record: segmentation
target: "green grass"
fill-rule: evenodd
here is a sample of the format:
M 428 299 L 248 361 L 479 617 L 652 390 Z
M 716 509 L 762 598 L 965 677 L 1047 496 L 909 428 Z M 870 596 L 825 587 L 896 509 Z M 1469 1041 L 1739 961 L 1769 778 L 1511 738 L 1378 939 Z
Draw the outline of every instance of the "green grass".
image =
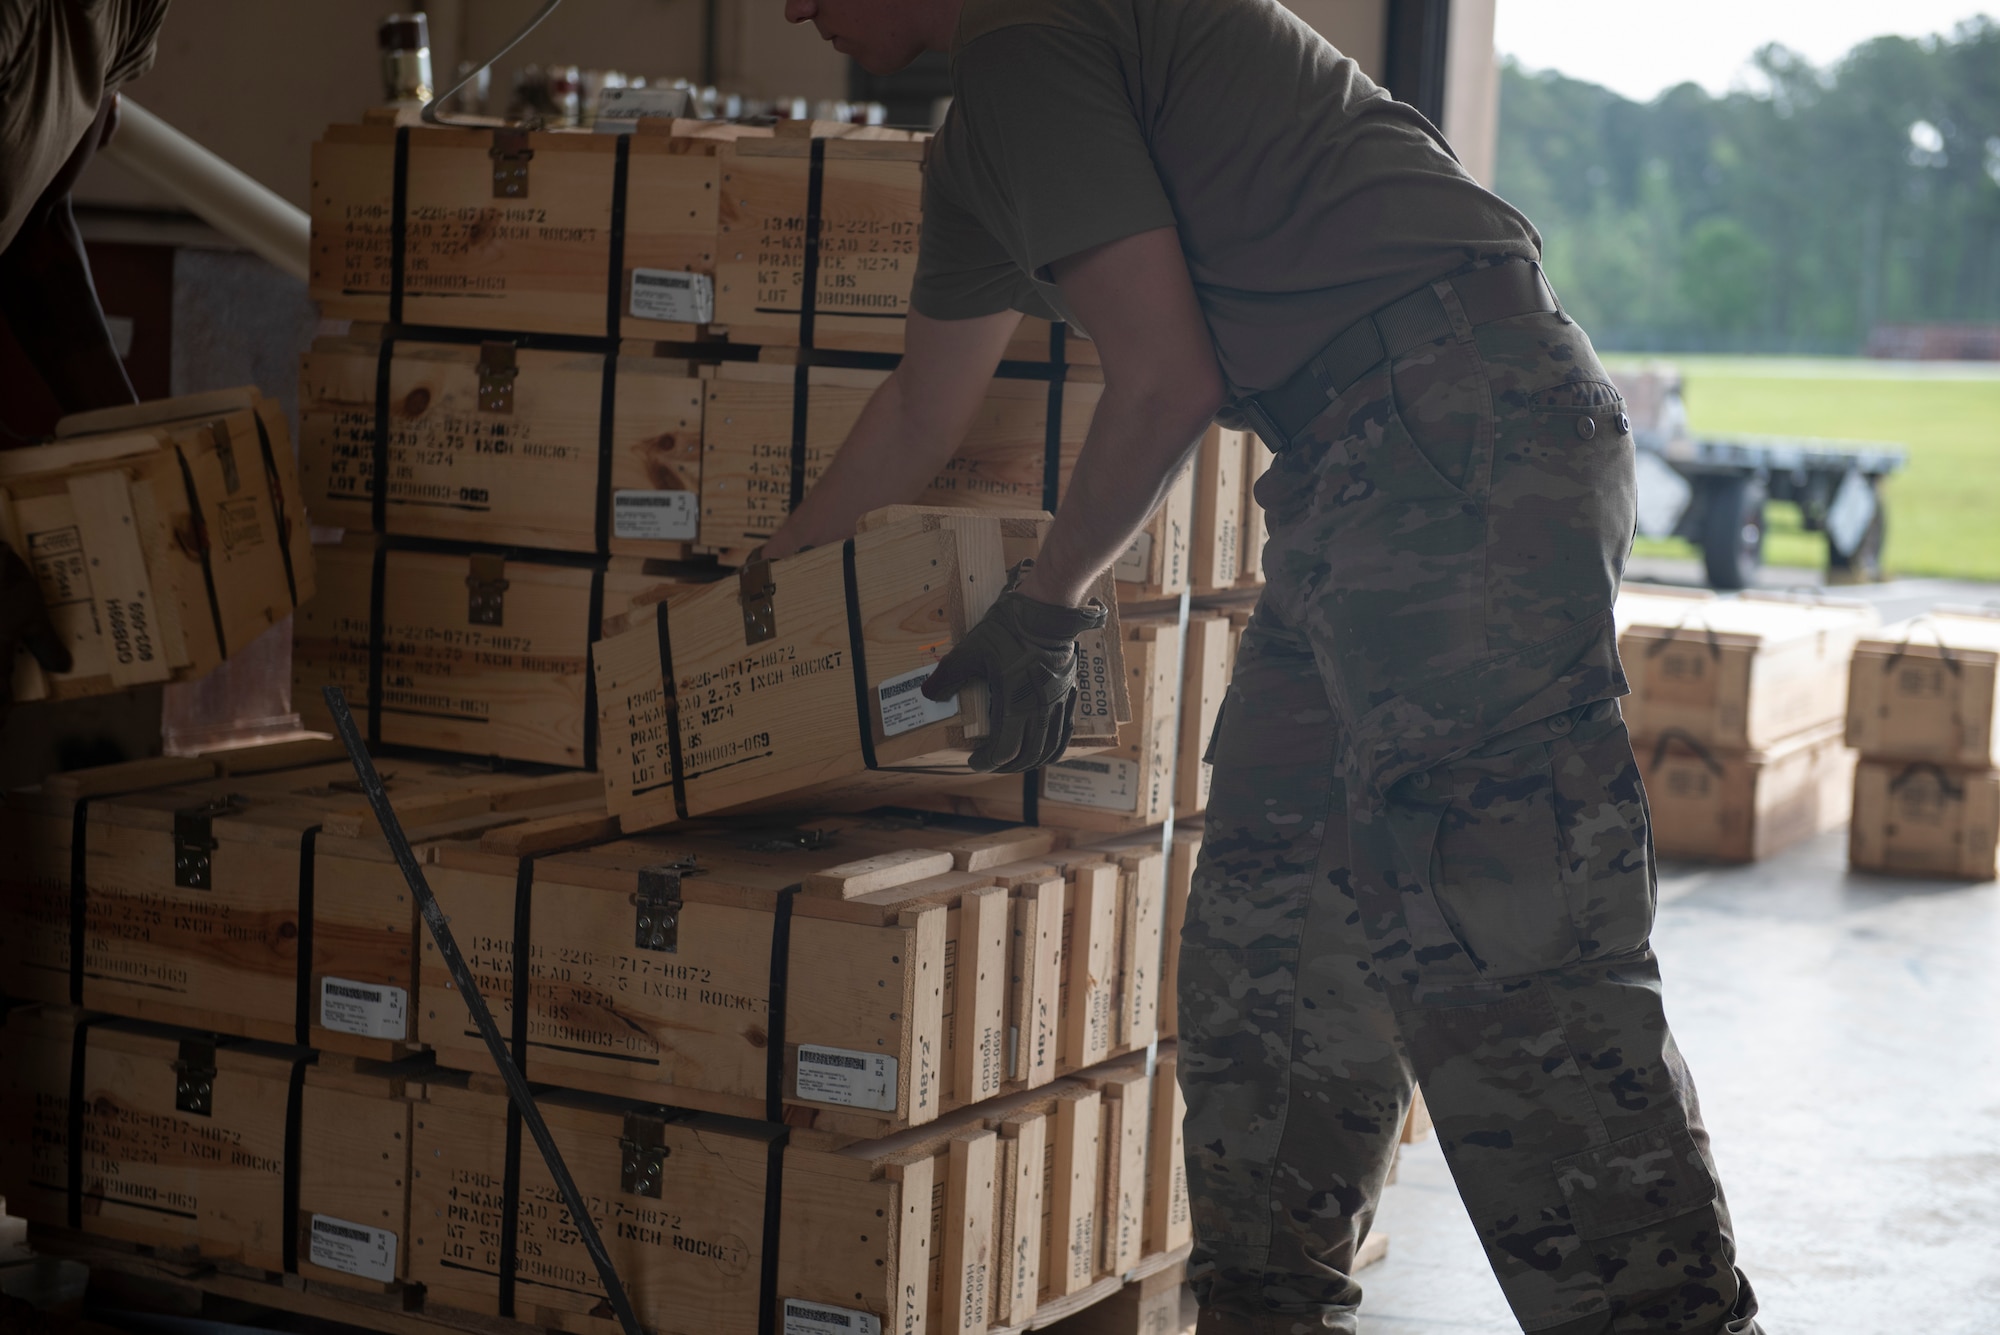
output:
M 1884 567 L 1887 574 L 2000 580 L 2000 367 L 1879 362 L 1856 359 L 1689 356 L 1664 358 L 1681 368 L 1691 425 L 1696 432 L 1808 436 L 1845 441 L 1895 443 L 1908 449 L 1909 463 L 1884 486 L 1888 523 Z M 1767 564 L 1823 568 L 1827 561 L 1822 535 L 1803 532 L 1795 506 L 1774 505 L 1767 516 Z M 1694 548 L 1678 540 L 1641 540 L 1637 550 L 1647 554 L 1690 555 Z M 1604 359 L 1615 369 L 1635 368 L 1647 359 L 1613 356 Z

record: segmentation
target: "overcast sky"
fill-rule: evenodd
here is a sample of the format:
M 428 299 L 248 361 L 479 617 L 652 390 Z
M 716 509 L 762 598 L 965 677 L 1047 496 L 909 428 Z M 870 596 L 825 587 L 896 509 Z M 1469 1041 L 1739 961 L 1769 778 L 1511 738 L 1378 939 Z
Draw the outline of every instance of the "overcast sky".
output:
M 1957 21 L 1980 14 L 2000 14 L 2000 6 L 1978 0 L 1675 0 L 1643 4 L 1638 0 L 1497 0 L 1496 47 L 1532 69 L 1556 69 L 1570 76 L 1604 85 L 1636 100 L 1648 100 L 1663 89 L 1691 79 L 1720 94 L 1740 80 L 1754 50 L 1771 41 L 1782 42 L 1823 66 L 1870 37 L 1892 33 L 1912 36 L 1949 31 Z

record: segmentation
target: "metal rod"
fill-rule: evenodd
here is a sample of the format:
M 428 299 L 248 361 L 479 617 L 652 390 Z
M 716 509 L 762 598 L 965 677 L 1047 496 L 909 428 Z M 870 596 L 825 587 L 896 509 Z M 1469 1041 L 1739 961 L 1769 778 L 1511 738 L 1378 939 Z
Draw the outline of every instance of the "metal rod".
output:
M 509 1096 L 533 1138 L 553 1178 L 625 1335 L 645 1335 L 584 1201 L 541 1114 L 522 1072 L 516 1065 L 449 928 L 447 920 L 426 881 L 365 746 L 340 686 L 328 685 L 322 692 L 361 786 L 444 961 L 507 1088 Z M 527 1004 L 527 998 L 515 998 L 515 1006 Z

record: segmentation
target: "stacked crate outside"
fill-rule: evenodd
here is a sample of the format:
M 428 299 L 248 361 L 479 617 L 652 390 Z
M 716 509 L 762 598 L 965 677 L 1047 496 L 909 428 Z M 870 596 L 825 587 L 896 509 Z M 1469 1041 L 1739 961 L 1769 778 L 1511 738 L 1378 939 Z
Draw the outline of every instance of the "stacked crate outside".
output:
M 2000 616 L 1989 609 L 1944 608 L 1863 637 L 1852 657 L 1845 739 L 1861 753 L 1855 779 L 1849 858 L 1854 867 L 1877 871 L 1983 880 L 1996 878 L 1996 848 L 2000 848 Z
M 1868 605 L 1753 594 L 1731 598 L 1626 589 L 1618 600 L 1619 650 L 1632 693 L 1621 702 L 1644 780 L 1657 850 L 1664 856 L 1727 862 L 1756 861 L 1848 820 L 1854 758 L 1840 735 L 1848 701 L 1846 664 L 1858 639 L 1878 623 Z

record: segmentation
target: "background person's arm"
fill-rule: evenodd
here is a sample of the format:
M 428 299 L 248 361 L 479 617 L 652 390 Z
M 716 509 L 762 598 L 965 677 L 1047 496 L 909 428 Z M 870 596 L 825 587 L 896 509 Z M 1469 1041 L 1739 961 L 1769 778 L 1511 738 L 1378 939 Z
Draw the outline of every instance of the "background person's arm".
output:
M 1168 490 L 1227 392 L 1174 227 L 1147 230 L 1090 249 L 1053 264 L 1053 274 L 1067 305 L 1090 332 L 1104 371 L 1105 387 L 1059 511 L 1033 570 L 1025 576 L 1019 591 L 1040 602 L 1080 606 L 1092 582 L 1126 550 Z
M 916 501 L 958 449 L 1021 316 L 1012 311 L 965 320 L 934 320 L 913 311 L 908 315 L 905 358 L 871 398 L 833 461 L 763 549 L 773 559 L 851 536 L 862 514 L 882 506 Z
M 71 209 L 70 190 L 97 148 L 116 130 L 116 95 L 105 97 L 97 116 L 0 257 L 0 313 L 66 414 L 138 401 L 108 329 L 95 288 L 83 242 Z

